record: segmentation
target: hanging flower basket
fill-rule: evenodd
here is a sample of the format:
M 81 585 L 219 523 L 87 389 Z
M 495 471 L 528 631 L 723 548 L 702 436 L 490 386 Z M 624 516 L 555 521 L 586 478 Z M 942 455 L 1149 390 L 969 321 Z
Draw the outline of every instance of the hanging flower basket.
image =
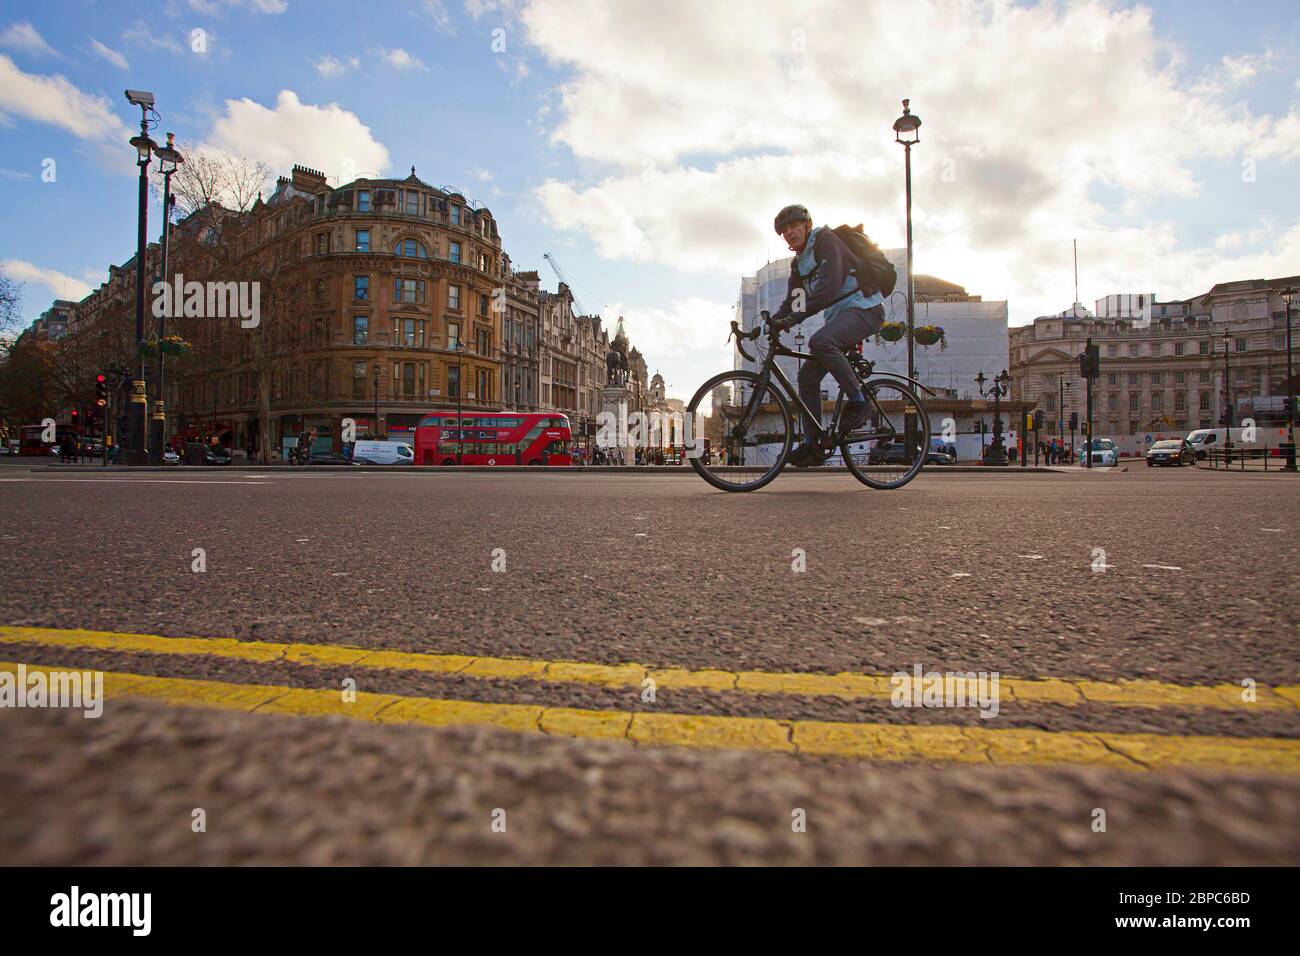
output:
M 155 357 L 162 353 L 172 355 L 182 355 L 193 349 L 191 344 L 179 336 L 168 336 L 159 341 L 156 337 L 147 339 L 139 343 L 138 350 L 140 354 L 149 357 Z
M 191 350 L 192 347 L 190 343 L 179 336 L 169 336 L 162 339 L 158 346 L 162 352 L 173 355 L 181 355 Z
M 885 322 L 877 334 L 878 338 L 888 342 L 897 342 L 904 338 L 907 330 L 905 324 L 898 322 Z
M 933 325 L 919 326 L 914 331 L 914 338 L 917 343 L 923 346 L 929 347 L 937 344 L 941 346 L 941 350 L 946 350 L 947 345 L 944 331 L 941 327 Z

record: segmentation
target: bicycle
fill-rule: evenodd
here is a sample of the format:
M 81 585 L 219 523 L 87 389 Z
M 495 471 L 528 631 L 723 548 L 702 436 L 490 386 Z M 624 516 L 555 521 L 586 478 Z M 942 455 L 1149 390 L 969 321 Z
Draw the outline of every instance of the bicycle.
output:
M 793 427 L 791 401 L 814 422 L 821 418 L 806 407 L 776 361 L 781 356 L 814 361 L 816 356 L 788 348 L 780 342 L 780 330 L 767 327 L 768 351 L 757 372 L 741 369 L 720 373 L 701 385 L 687 408 L 688 422 L 704 424 L 706 454 L 689 458 L 692 466 L 705 481 L 722 491 L 755 491 L 772 481 L 784 469 L 792 447 Z M 874 371 L 874 364 L 863 356 L 860 344 L 843 350 L 870 406 L 869 420 L 849 433 L 842 432 L 838 425 L 846 402 L 843 392 L 838 395 L 828 427 L 815 429 L 823 465 L 838 449 L 845 466 L 860 482 L 874 489 L 889 490 L 903 487 L 917 475 L 927 460 L 930 434 L 928 413 L 917 389 L 933 396 L 933 391 L 908 376 Z M 763 335 L 760 325 L 745 333 L 733 319 L 728 343 L 734 335 L 737 349 L 751 364 L 758 361 L 743 345 Z M 701 404 L 708 401 L 710 416 L 700 416 Z

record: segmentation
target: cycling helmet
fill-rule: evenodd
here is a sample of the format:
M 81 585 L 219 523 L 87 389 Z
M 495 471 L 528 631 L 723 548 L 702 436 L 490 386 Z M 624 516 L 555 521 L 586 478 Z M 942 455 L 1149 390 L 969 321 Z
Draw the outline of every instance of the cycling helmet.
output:
M 804 221 L 811 223 L 812 219 L 805 206 L 797 204 L 787 206 L 780 211 L 775 218 L 774 223 L 775 233 L 780 234 L 787 225 L 795 222 Z

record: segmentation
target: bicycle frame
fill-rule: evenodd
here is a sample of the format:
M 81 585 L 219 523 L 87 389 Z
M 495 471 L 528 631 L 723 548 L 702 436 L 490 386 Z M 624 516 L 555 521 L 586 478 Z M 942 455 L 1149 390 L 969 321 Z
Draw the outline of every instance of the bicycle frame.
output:
M 758 413 L 760 404 L 758 398 L 774 380 L 784 389 L 787 399 L 791 399 L 806 419 L 816 423 L 818 442 L 834 437 L 834 432 L 820 426 L 820 416 L 809 409 L 775 360 L 779 355 L 805 360 L 817 360 L 816 355 L 787 348 L 779 339 L 779 333 L 769 333 L 769 350 L 758 373 L 759 382 L 737 426 L 741 430 L 746 429 Z M 876 373 L 873 369 L 869 376 L 859 378 L 863 385 L 875 380 L 888 379 L 905 382 L 933 396 L 933 391 L 918 381 L 907 376 L 888 372 Z M 897 437 L 897 431 L 892 428 L 883 432 L 852 432 L 852 441 L 866 441 Z M 830 421 L 832 425 L 838 422 L 845 400 L 842 389 L 837 397 Z M 869 390 L 864 390 L 864 396 L 871 402 L 878 417 L 888 419 L 886 413 Z M 756 360 L 746 352 L 738 337 L 738 346 L 742 354 L 751 361 Z M 757 334 L 745 337 L 757 338 Z

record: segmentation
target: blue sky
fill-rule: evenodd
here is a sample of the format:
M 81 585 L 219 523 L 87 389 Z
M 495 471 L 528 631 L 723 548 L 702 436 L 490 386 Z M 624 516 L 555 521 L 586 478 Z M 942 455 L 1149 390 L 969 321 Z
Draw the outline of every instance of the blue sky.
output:
M 24 312 L 32 319 L 57 295 L 77 296 L 133 253 L 136 194 L 127 129 L 137 120 L 121 93 L 127 86 L 154 91 L 163 120 L 158 132 L 267 158 L 286 173 L 289 160 L 337 174 L 348 157 L 361 157 L 360 171 L 404 175 L 412 164 L 427 182 L 455 185 L 493 210 L 516 268 L 535 268 L 554 286 L 543 252 L 555 254 L 588 310 L 626 315 L 631 335 L 681 398 L 727 359 L 721 346 L 740 274 L 785 252 L 770 231 L 771 215 L 785 201 L 806 201 L 820 221 L 861 221 L 887 247 L 903 237 L 901 154 L 889 127 L 905 95 L 925 122 L 915 156 L 918 271 L 941 275 L 989 298 L 1007 298 L 1013 325 L 1070 305 L 1070 241 L 1079 237 L 1083 302 L 1117 291 L 1155 291 L 1162 299 L 1194 295 L 1219 280 L 1300 272 L 1300 13 L 1288 2 L 866 4 L 859 2 L 580 3 L 575 0 L 344 3 L 331 0 L 67 0 L 39 3 L 17 0 L 0 13 L 0 195 L 10 227 L 0 234 L 0 258 L 24 286 Z

